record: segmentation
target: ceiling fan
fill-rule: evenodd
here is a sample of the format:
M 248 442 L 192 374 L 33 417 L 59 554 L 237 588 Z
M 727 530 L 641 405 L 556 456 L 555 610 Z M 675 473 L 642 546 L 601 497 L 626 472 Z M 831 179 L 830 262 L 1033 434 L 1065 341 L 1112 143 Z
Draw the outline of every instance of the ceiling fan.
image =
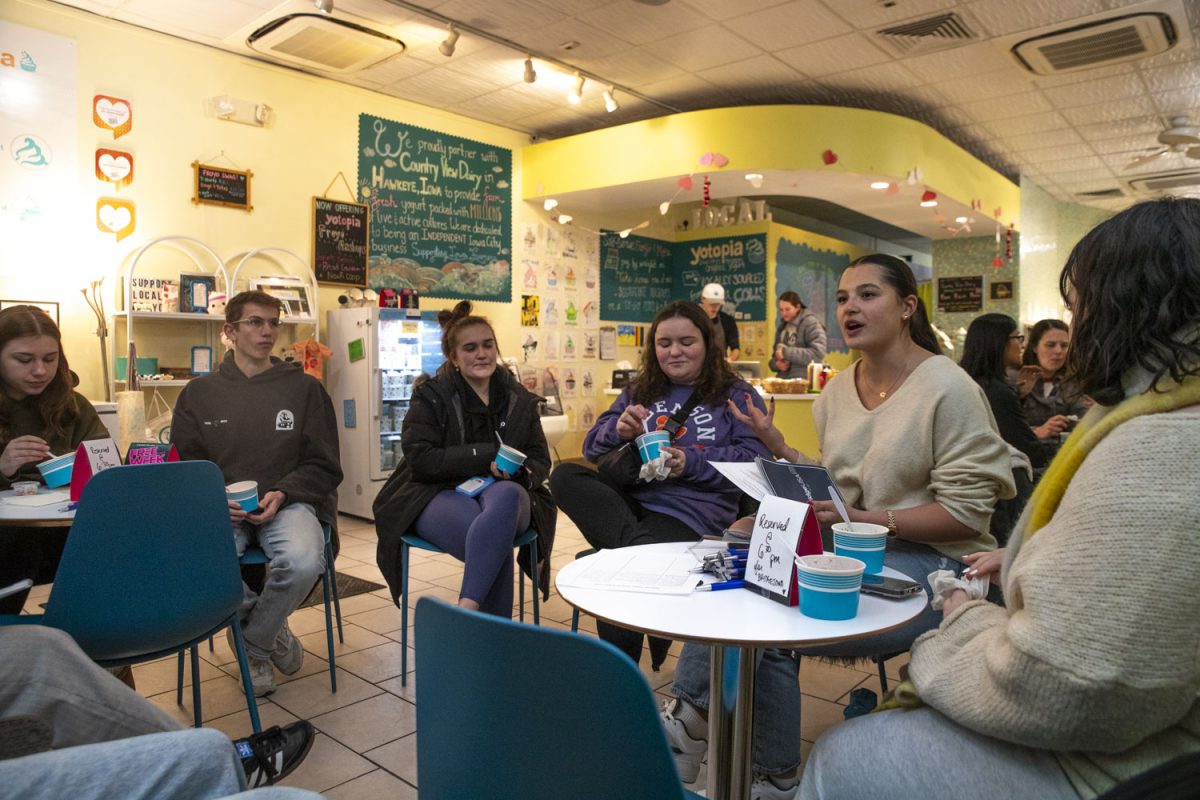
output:
M 1169 127 L 1158 134 L 1157 140 L 1162 146 L 1141 156 L 1135 158 L 1126 166 L 1125 171 L 1137 168 L 1171 153 L 1184 153 L 1187 158 L 1200 160 L 1200 128 L 1193 125 L 1186 115 L 1171 118 Z

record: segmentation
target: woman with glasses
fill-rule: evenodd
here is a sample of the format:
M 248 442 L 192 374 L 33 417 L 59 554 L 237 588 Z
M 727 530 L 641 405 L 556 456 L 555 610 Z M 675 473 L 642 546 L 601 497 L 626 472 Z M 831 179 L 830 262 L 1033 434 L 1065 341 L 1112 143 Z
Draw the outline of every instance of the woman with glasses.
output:
M 55 322 L 39 307 L 20 305 L 0 311 L 0 489 L 8 489 L 16 481 L 43 481 L 36 464 L 56 455 L 72 453 L 82 441 L 110 436 L 89 401 L 72 389 L 75 382 L 62 349 L 61 334 Z M 65 543 L 67 530 L 11 528 L 0 529 L 0 589 L 27 578 L 42 584 L 52 579 Z M 26 590 L 0 600 L 0 613 L 19 613 L 30 591 Z
M 1059 319 L 1043 319 L 1033 326 L 1023 354 L 1024 367 L 1021 372 L 1018 384 L 1018 391 L 1027 418 L 1039 440 L 1057 450 L 1060 435 L 1069 431 L 1090 405 L 1088 401 L 1062 384 L 1063 367 L 1066 362 L 1070 338 L 1068 326 Z

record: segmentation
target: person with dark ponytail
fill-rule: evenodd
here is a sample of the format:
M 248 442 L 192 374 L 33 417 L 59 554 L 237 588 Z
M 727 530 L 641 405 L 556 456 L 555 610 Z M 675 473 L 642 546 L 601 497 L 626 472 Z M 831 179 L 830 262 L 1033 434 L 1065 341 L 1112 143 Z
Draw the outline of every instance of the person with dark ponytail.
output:
M 396 602 L 400 603 L 401 535 L 416 533 L 465 563 L 458 605 L 511 619 L 513 607 L 513 540 L 531 526 L 537 531 L 540 565 L 523 564 L 523 568 L 540 569 L 539 581 L 546 597 L 557 509 L 548 489 L 550 458 L 538 411 L 542 399 L 521 386 L 506 368 L 498 368 L 498 350 L 494 330 L 486 318 L 472 314 L 470 301 L 461 301 L 452 311 L 444 310 L 437 317 L 443 329 L 442 350 L 446 360 L 433 377 L 416 382 L 401 434 L 403 458 L 373 504 L 379 540 L 376 559 Z M 502 470 L 496 462 L 499 440 L 525 454 L 525 462 L 513 473 Z M 496 481 L 471 497 L 455 488 L 472 477 L 491 477 Z
M 809 363 L 824 358 L 827 348 L 826 333 L 821 323 L 811 311 L 805 306 L 795 291 L 784 291 L 778 299 L 778 322 L 773 351 L 772 367 L 780 378 L 804 378 Z
M 55 322 L 39 307 L 18 305 L 0 311 L 0 489 L 8 489 L 16 481 L 44 482 L 35 465 L 53 456 L 74 452 L 81 442 L 110 436 L 90 403 L 73 389 L 75 381 L 62 348 L 61 334 Z M 52 580 L 67 537 L 66 529 L 32 529 L 7 527 L 0 532 L 0 589 L 27 578 L 41 584 Z M 30 591 L 26 590 L 0 600 L 0 613 L 19 613 Z
M 845 499 L 850 520 L 886 526 L 889 534 L 884 563 L 920 583 L 933 598 L 926 576 L 937 570 L 966 571 L 965 556 L 997 548 L 989 529 L 996 500 L 1016 495 L 1009 451 L 997 430 L 982 389 L 950 359 L 942 356 L 909 266 L 894 256 L 874 253 L 851 262 L 841 276 L 836 296 L 838 319 L 844 339 L 862 357 L 830 381 L 814 404 L 813 415 L 821 447 L 821 462 Z M 765 650 L 755 675 L 755 780 L 751 798 L 794 798 L 801 713 L 797 677 L 800 655 L 857 658 L 906 650 L 917 636 L 938 626 L 942 615 L 928 606 L 922 614 L 898 629 L 834 645 L 791 651 Z M 686 645 L 676 667 L 675 706 L 664 712 L 664 724 L 682 776 L 695 775 L 706 746 L 703 710 L 708 701 L 708 648 Z M 788 445 L 773 423 L 774 403 L 766 414 L 752 407 L 729 409 L 734 416 L 750 425 L 775 456 L 797 463 L 817 463 Z M 831 501 L 811 502 L 823 527 L 842 520 Z

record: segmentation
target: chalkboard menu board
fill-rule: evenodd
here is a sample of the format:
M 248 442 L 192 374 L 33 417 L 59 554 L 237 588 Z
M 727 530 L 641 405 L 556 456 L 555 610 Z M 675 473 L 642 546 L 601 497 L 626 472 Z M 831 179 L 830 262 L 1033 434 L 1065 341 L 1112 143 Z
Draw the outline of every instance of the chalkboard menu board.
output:
M 243 171 L 204 164 L 197 161 L 192 163 L 194 174 L 194 191 L 192 202 L 198 204 L 210 204 L 238 208 L 248 212 L 252 210 L 250 186 L 253 173 L 249 171 Z
M 670 243 L 644 237 L 632 236 L 622 239 L 617 233 L 602 233 L 600 240 L 600 319 L 636 322 L 651 322 L 658 309 L 673 299 L 673 249 Z
M 312 266 L 318 282 L 363 287 L 367 286 L 367 270 L 369 246 L 370 211 L 367 205 L 340 201 L 319 197 L 313 197 L 313 247 Z
M 983 281 L 982 276 L 963 276 L 959 277 L 938 278 L 937 296 L 938 310 L 945 312 L 974 312 L 982 310 L 983 294 Z
M 507 302 L 511 300 L 512 155 L 510 150 L 361 113 L 359 120 L 358 197 L 371 208 L 368 284 L 373 288 L 413 289 L 425 296 Z
M 726 299 L 725 309 L 738 321 L 766 321 L 767 302 L 766 239 L 765 233 L 676 243 L 674 263 L 676 280 L 674 286 L 675 298 L 698 300 L 703 286 L 711 282 L 719 283 L 724 287 Z

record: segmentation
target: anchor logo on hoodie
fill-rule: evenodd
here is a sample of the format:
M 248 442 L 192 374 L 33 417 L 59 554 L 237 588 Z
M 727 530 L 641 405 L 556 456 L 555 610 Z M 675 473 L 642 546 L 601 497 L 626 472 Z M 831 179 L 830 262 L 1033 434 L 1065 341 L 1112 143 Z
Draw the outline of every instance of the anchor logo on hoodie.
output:
M 294 429 L 295 421 L 293 413 L 289 410 L 284 409 L 278 412 L 276 419 L 275 429 L 278 431 L 290 431 Z

